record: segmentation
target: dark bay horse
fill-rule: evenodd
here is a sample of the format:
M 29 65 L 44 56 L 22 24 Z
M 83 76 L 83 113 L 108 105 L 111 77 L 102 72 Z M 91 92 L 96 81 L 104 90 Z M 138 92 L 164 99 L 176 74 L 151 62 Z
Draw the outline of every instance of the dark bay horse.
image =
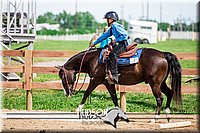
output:
M 144 82 L 149 84 L 152 90 L 152 92 L 155 97 L 156 103 L 157 101 L 156 115 L 160 115 L 160 109 L 162 105 L 163 99 L 162 92 L 167 96 L 166 110 L 165 110 L 168 114 L 170 111 L 170 104 L 173 97 L 175 101 L 180 106 L 182 102 L 181 95 L 181 67 L 178 60 L 175 55 L 169 52 L 162 52 L 154 49 L 148 48 L 144 48 L 142 52 L 138 63 L 126 66 L 119 66 L 119 74 L 120 72 L 119 81 L 119 85 L 134 85 L 139 83 Z M 59 75 L 62 81 L 64 89 L 65 95 L 73 95 L 74 91 L 73 87 L 76 79 L 76 75 L 79 71 L 79 70 L 83 56 L 84 56 L 84 61 L 83 59 L 81 71 L 83 73 L 88 73 L 90 78 L 90 82 L 88 87 L 85 92 L 82 100 L 78 108 L 76 109 L 80 110 L 82 109 L 87 98 L 96 87 L 101 84 L 104 84 L 111 96 L 113 102 L 115 106 L 118 106 L 117 96 L 114 84 L 109 84 L 107 80 L 105 79 L 106 75 L 106 64 L 99 64 L 98 61 L 100 52 L 100 49 L 91 49 L 88 51 L 84 51 L 75 55 L 68 60 L 64 65 L 60 67 Z M 166 80 L 169 74 L 171 75 L 171 89 L 166 85 Z

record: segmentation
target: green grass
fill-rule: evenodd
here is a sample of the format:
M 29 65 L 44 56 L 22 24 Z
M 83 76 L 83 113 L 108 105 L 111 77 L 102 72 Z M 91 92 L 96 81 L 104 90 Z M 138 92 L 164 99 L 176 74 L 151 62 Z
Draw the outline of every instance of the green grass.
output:
M 198 52 L 198 45 L 197 41 L 187 40 L 171 40 L 169 41 L 159 42 L 156 44 L 140 44 L 139 47 L 144 47 L 153 48 L 163 51 L 168 52 L 166 51 L 171 52 Z
M 173 53 L 176 52 L 198 52 L 198 46 L 197 41 L 187 40 L 171 40 L 169 41 L 159 42 L 155 44 L 139 44 L 138 47 L 154 48 L 163 51 L 168 51 Z M 57 50 L 76 51 L 82 51 L 87 49 L 88 47 L 88 41 L 59 41 L 41 40 L 36 40 L 35 44 L 34 45 L 34 50 Z M 182 68 L 197 68 L 198 66 L 198 61 L 190 60 L 180 60 L 180 65 L 181 63 Z M 63 60 L 63 58 L 34 58 L 34 62 L 40 62 L 58 60 Z M 21 45 L 13 45 L 13 49 L 20 46 Z
M 42 82 L 51 81 L 54 80 L 52 81 L 59 80 L 60 80 L 59 76 L 57 75 L 59 74 L 37 74 L 37 75 L 33 80 L 33 82 Z
M 89 45 L 88 42 L 89 41 L 57 41 L 41 40 L 37 40 L 34 46 L 34 50 L 59 50 L 74 51 L 79 51 L 87 49 Z
M 65 111 L 75 111 L 75 110 L 78 106 L 82 98 L 84 91 L 79 92 L 78 94 L 70 98 L 69 97 L 65 97 L 62 90 L 47 90 L 43 89 L 37 90 L 33 90 L 33 110 L 44 110 Z M 137 112 L 154 113 L 155 111 L 156 102 L 154 97 L 152 94 L 136 93 L 127 93 L 127 112 Z M 3 94 L 2 101 L 3 99 L 3 109 L 10 109 L 25 110 L 25 91 L 20 89 L 16 90 L 5 90 Z M 112 107 L 114 107 L 114 105 L 112 101 L 108 92 L 107 91 L 105 92 L 93 92 L 91 98 L 91 102 L 89 97 L 87 101 L 86 102 L 84 108 L 89 109 L 104 109 Z M 175 113 L 186 113 L 193 114 L 191 113 L 197 114 L 198 101 L 197 96 L 198 95 L 194 95 L 186 94 L 188 95 L 183 95 L 183 108 L 179 110 L 176 110 L 173 105 L 172 108 L 172 112 Z M 163 113 L 164 109 L 166 101 L 166 97 L 165 97 L 163 105 L 162 111 Z M 119 99 L 119 93 L 118 95 L 117 93 L 118 97 Z
M 87 49 L 89 44 L 88 45 L 88 41 L 56 41 L 42 40 L 38 40 L 35 42 L 34 49 L 37 50 L 59 50 L 76 51 L 81 51 Z M 154 48 L 162 51 L 177 52 L 197 52 L 197 41 L 185 40 L 169 40 L 171 41 L 159 42 L 156 44 L 140 44 L 139 47 L 145 47 Z
M 75 51 L 80 51 L 85 50 L 87 49 L 89 45 L 88 42 L 90 41 L 61 41 L 55 40 L 57 41 L 51 40 L 36 40 L 36 41 L 34 44 L 34 50 L 58 50 Z M 155 44 L 139 44 L 138 47 L 143 47 L 154 48 L 162 51 L 175 52 L 198 52 L 198 46 L 197 41 L 187 40 L 171 40 L 169 41 L 159 42 Z M 14 49 L 23 45 L 16 44 L 18 45 L 13 45 L 12 49 Z
M 179 60 L 180 64 L 182 68 L 199 68 L 199 60 Z

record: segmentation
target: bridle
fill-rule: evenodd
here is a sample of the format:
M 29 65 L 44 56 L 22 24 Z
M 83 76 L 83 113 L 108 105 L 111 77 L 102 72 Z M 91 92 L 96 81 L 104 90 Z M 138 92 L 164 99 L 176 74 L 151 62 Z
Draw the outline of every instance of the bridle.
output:
M 74 94 L 75 91 L 77 86 L 81 71 L 84 59 L 87 53 L 89 52 L 90 48 L 84 53 L 84 54 L 82 58 L 78 73 L 78 77 L 76 81 L 75 80 L 76 84 L 75 82 L 75 88 L 73 84 L 72 89 L 69 89 L 69 83 L 67 77 L 67 72 L 65 68 L 64 67 L 63 65 L 61 68 L 64 72 L 64 75 L 66 79 L 66 82 L 69 92 L 70 95 Z M 84 77 L 84 78 L 83 82 L 81 86 L 75 94 L 75 96 L 78 92 L 79 93 L 83 86 L 85 82 L 87 76 L 87 72 Z
M 70 88 L 69 90 L 69 83 L 67 77 L 67 72 L 65 68 L 64 67 L 63 65 L 61 68 L 64 72 L 64 75 L 66 79 L 66 84 L 70 95 L 74 94 L 73 93 L 71 90 Z M 72 89 L 73 91 L 73 86 Z

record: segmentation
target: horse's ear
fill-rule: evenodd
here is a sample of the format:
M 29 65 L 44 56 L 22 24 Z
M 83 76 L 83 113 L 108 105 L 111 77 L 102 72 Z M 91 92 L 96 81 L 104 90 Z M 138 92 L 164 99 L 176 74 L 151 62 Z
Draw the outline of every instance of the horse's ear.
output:
M 60 65 L 54 67 L 58 68 L 56 69 L 62 69 L 63 66 L 58 66 Z

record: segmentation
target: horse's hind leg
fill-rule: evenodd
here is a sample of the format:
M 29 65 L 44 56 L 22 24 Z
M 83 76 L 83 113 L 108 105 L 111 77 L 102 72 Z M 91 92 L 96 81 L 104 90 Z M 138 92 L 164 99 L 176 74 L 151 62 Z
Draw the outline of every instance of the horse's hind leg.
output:
M 158 83 L 150 83 L 151 88 L 154 96 L 155 96 L 157 104 L 156 110 L 155 119 L 159 118 L 161 106 L 162 106 L 163 98 L 160 88 L 160 84 Z
M 169 121 L 170 117 L 169 113 L 170 115 L 170 106 L 173 95 L 173 91 L 168 87 L 165 81 L 161 84 L 161 91 L 166 95 L 167 99 L 166 107 L 165 110 L 168 121 Z

